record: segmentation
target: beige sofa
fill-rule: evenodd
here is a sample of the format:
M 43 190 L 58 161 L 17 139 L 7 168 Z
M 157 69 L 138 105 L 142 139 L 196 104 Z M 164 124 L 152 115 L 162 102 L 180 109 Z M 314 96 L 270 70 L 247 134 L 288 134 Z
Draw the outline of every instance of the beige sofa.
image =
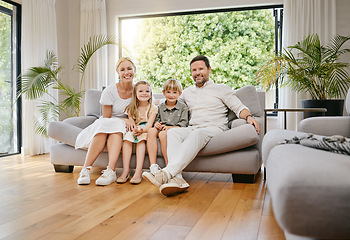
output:
M 235 182 L 254 182 L 256 175 L 259 171 L 262 163 L 261 158 L 261 138 L 256 132 L 252 125 L 246 124 L 245 120 L 238 119 L 232 111 L 228 113 L 230 129 L 212 138 L 205 147 L 201 150 L 196 158 L 186 167 L 185 171 L 196 172 L 231 173 Z M 62 121 L 58 121 L 50 123 L 48 131 L 48 136 L 59 141 L 59 143 L 52 146 L 50 150 L 50 159 L 55 168 L 56 172 L 72 172 L 74 166 L 82 166 L 87 152 L 88 151 L 80 149 L 76 150 L 74 147 L 76 138 L 80 131 L 94 122 L 97 118 L 101 116 L 101 107 L 99 102 L 101 91 L 97 90 L 87 90 L 85 97 L 85 116 L 69 118 Z M 264 92 L 257 92 L 253 86 L 246 86 L 236 91 L 237 95 L 241 100 L 251 111 L 253 115 L 259 122 L 261 127 L 263 127 L 263 111 L 265 103 L 265 96 Z M 108 157 L 106 150 L 99 155 L 93 166 L 103 167 L 107 167 Z M 157 162 L 161 167 L 165 166 L 163 158 L 159 149 Z M 143 165 L 145 169 L 149 168 L 149 162 L 147 154 Z M 135 156 L 133 155 L 131 161 L 131 168 L 135 168 Z M 123 163 L 120 156 L 116 167 L 121 168 Z M 163 95 L 157 95 L 158 98 Z M 261 132 L 264 132 L 262 128 Z

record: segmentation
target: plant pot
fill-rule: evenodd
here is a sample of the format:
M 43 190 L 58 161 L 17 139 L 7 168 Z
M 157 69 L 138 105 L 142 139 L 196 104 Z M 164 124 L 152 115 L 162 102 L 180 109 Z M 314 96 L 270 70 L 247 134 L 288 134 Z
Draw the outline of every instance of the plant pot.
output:
M 324 116 L 342 116 L 343 114 L 344 100 L 342 99 L 340 100 L 302 100 L 302 107 L 305 108 L 325 108 L 328 110 L 327 111 Z M 306 112 L 304 118 L 319 116 L 323 116 L 323 112 Z

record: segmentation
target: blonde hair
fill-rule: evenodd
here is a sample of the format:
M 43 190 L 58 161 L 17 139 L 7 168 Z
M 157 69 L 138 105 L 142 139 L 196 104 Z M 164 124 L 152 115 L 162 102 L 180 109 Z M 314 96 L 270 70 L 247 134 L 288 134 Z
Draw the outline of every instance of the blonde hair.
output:
M 116 66 L 116 70 L 118 73 L 118 68 L 121 63 L 127 61 L 129 61 L 132 65 L 135 73 L 136 71 L 136 67 L 134 63 L 131 59 L 132 58 L 126 57 L 121 57 L 117 62 Z
M 163 86 L 163 90 L 166 91 L 166 90 L 177 91 L 181 93 L 182 92 L 182 88 L 181 83 L 177 80 L 173 79 L 168 79 L 164 84 Z
M 134 86 L 131 101 L 131 103 L 127 106 L 126 111 L 128 115 L 134 119 L 135 123 L 139 123 L 140 119 L 140 115 L 138 109 L 139 105 L 139 101 L 137 98 L 137 89 L 139 85 L 146 85 L 149 87 L 150 91 L 150 99 L 148 100 L 149 104 L 148 110 L 147 113 L 147 118 L 149 118 L 149 116 L 152 104 L 152 97 L 153 99 L 152 93 L 152 89 L 150 84 L 146 81 L 138 81 Z

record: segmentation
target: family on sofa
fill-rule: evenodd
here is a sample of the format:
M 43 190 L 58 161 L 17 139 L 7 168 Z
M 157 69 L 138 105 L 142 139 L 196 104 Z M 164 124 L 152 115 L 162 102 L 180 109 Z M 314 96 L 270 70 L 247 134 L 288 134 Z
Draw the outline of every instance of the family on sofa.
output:
M 253 114 L 230 87 L 222 84 L 216 84 L 209 79 L 211 68 L 207 57 L 200 55 L 192 59 L 190 67 L 195 86 L 185 89 L 181 95 L 181 85 L 175 80 L 168 80 L 179 84 L 175 87 L 168 88 L 166 83 L 163 93 L 166 99 L 165 106 L 160 105 L 158 110 L 152 103 L 152 91 L 148 82 L 140 81 L 134 85 L 133 81 L 136 67 L 130 58 L 121 58 L 118 62 L 116 68 L 121 81 L 106 88 L 102 93 L 100 101 L 102 108 L 102 117 L 85 127 L 80 132 L 76 138 L 75 149 L 87 149 L 85 160 L 77 184 L 90 184 L 90 170 L 102 151 L 107 147 L 108 161 L 107 167 L 96 181 L 96 185 L 108 185 L 114 182 L 123 183 L 129 180 L 129 168 L 132 151 L 132 145 L 136 143 L 136 168 L 135 173 L 130 182 L 134 184 L 140 183 L 142 177 L 160 189 L 161 193 L 167 196 L 185 191 L 190 186 L 182 177 L 182 172 L 208 143 L 213 137 L 225 132 L 229 129 L 228 120 L 228 108 L 232 111 L 235 117 L 249 124 L 234 123 L 239 127 L 243 125 L 251 125 L 256 135 L 249 142 L 248 149 L 259 142 L 260 123 L 253 116 Z M 161 169 L 155 160 L 158 144 L 148 145 L 148 157 L 151 162 L 150 171 L 142 173 L 146 149 L 146 141 L 154 142 L 158 134 L 160 140 L 162 153 L 165 160 L 165 168 Z M 120 153 L 122 148 L 123 174 L 117 180 L 115 170 Z M 49 129 L 49 136 L 61 141 L 60 137 L 53 133 L 54 123 Z M 172 119 L 166 119 L 172 115 L 178 115 Z M 255 171 L 260 169 L 261 164 L 257 163 L 258 167 Z M 164 111 L 169 111 L 169 114 L 164 116 Z M 252 130 L 247 131 L 248 136 Z

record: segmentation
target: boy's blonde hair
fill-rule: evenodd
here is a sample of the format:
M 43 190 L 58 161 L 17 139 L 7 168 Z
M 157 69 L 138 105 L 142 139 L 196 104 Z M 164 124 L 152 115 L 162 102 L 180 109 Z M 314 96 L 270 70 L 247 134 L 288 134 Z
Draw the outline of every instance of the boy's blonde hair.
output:
M 137 98 L 137 87 L 140 85 L 145 85 L 149 86 L 150 92 L 150 99 L 148 100 L 149 104 L 149 107 L 147 113 L 147 119 L 149 116 L 152 104 L 152 90 L 151 85 L 146 81 L 141 81 L 143 80 L 139 81 L 134 85 L 133 90 L 131 101 L 131 102 L 126 108 L 126 112 L 128 115 L 129 116 L 133 118 L 136 123 L 139 123 L 140 119 L 138 108 L 139 106 L 139 101 Z
M 182 91 L 182 87 L 181 83 L 177 80 L 173 79 L 169 79 L 164 83 L 163 88 L 163 90 L 166 91 L 166 90 L 177 91 L 181 93 Z

